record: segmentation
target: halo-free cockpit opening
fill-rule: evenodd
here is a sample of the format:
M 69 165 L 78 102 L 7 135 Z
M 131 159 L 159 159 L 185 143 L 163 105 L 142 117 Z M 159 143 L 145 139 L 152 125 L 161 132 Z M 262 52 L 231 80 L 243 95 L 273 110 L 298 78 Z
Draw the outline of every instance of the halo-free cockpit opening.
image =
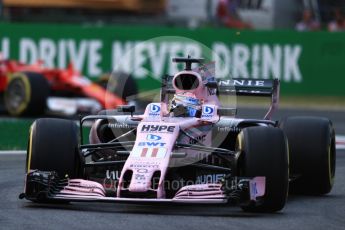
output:
M 196 75 L 193 74 L 183 73 L 175 77 L 174 82 L 175 85 L 177 89 L 182 90 L 193 90 L 199 87 L 199 81 Z

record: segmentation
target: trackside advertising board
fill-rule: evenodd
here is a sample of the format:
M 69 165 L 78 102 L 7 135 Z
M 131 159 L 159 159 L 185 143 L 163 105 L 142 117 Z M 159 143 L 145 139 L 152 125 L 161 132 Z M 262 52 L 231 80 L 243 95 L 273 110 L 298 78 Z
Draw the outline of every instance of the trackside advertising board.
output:
M 141 89 L 151 89 L 160 87 L 160 78 L 167 73 L 173 74 L 180 67 L 171 63 L 171 57 L 191 55 L 195 57 L 205 57 L 209 61 L 216 61 L 216 77 L 223 78 L 230 75 L 234 77 L 273 78 L 279 78 L 282 83 L 281 94 L 286 95 L 345 95 L 345 33 L 311 32 L 302 33 L 293 31 L 239 31 L 216 28 L 205 28 L 192 30 L 179 28 L 136 26 L 91 26 L 44 24 L 13 24 L 1 23 L 0 28 L 0 49 L 4 57 L 28 63 L 33 63 L 39 59 L 43 60 L 46 66 L 64 68 L 72 61 L 75 67 L 85 75 L 95 80 L 103 73 L 113 70 L 131 73 L 138 81 Z

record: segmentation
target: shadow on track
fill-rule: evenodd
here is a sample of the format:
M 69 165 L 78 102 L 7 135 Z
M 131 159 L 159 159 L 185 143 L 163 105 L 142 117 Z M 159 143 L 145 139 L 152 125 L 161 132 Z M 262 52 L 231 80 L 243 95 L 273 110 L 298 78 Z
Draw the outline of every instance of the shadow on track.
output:
M 121 204 L 97 203 L 81 203 L 59 204 L 60 205 L 30 203 L 26 202 L 23 206 L 23 208 L 32 209 L 38 209 L 47 210 L 52 209 L 56 210 L 59 209 L 65 211 L 75 211 L 105 213 L 123 213 L 132 214 L 155 215 L 186 216 L 201 216 L 210 217 L 214 216 L 219 217 L 233 217 L 254 218 L 263 217 L 269 215 L 284 215 L 284 212 L 272 213 L 267 214 L 263 213 L 248 213 L 244 212 L 238 207 L 229 206 L 203 205 L 182 205 L 178 204 L 168 205 L 164 204 L 154 205 Z

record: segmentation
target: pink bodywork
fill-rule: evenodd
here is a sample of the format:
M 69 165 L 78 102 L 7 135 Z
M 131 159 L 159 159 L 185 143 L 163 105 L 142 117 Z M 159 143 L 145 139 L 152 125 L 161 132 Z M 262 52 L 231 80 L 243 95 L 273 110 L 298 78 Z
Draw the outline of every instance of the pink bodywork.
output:
M 203 101 L 201 118 L 189 117 L 170 117 L 168 111 L 168 106 L 165 102 L 157 103 L 150 103 L 147 107 L 140 123 L 137 129 L 137 136 L 135 144 L 122 170 L 117 191 L 117 197 L 121 197 L 122 190 L 128 190 L 131 192 L 146 192 L 154 189 L 150 187 L 153 173 L 160 170 L 160 179 L 156 190 L 157 194 L 157 198 L 165 198 L 165 194 L 163 186 L 164 179 L 169 165 L 175 143 L 181 130 L 187 130 L 193 127 L 196 127 L 206 123 L 214 123 L 218 121 L 219 117 L 217 113 L 218 106 L 220 104 L 216 95 L 210 95 L 205 85 L 202 77 L 199 73 L 192 71 L 181 71 L 173 77 L 173 85 L 177 94 L 186 92 L 194 94 L 197 98 Z M 174 83 L 177 76 L 187 73 L 195 75 L 199 82 L 198 88 L 191 90 L 179 90 Z M 124 175 L 129 169 L 133 172 L 129 187 L 124 189 Z M 147 140 L 152 136 L 160 140 Z M 154 127 L 146 132 L 147 127 Z M 158 130 L 153 129 L 157 126 Z M 151 144 L 156 146 L 147 146 Z
M 200 184 L 185 186 L 178 191 L 173 199 L 166 199 L 165 191 L 163 186 L 165 177 L 168 169 L 171 165 L 174 147 L 179 135 L 180 131 L 187 131 L 192 128 L 215 123 L 219 121 L 219 116 L 217 112 L 220 103 L 217 96 L 209 93 L 208 89 L 204 84 L 207 80 L 202 71 L 181 71 L 174 76 L 173 81 L 173 86 L 177 93 L 189 92 L 193 94 L 202 101 L 202 113 L 200 118 L 192 117 L 171 117 L 168 111 L 168 102 L 151 103 L 147 106 L 144 114 L 132 118 L 141 120 L 137 128 L 137 137 L 133 148 L 121 172 L 117 189 L 117 197 L 105 197 L 102 185 L 90 181 L 80 180 L 71 180 L 59 196 L 62 197 L 73 195 L 75 199 L 87 199 L 91 200 L 96 199 L 108 200 L 141 202 L 139 201 L 160 202 L 164 202 L 168 201 L 190 203 L 226 203 L 227 199 L 221 187 L 223 185 L 214 183 L 208 184 Z M 192 74 L 197 77 L 199 84 L 196 89 L 187 91 L 178 89 L 174 83 L 174 79 L 181 74 Z M 256 197 L 263 196 L 265 192 L 265 177 L 254 177 L 250 182 L 250 196 L 251 200 L 256 200 Z M 134 193 L 142 193 L 153 191 L 157 193 L 156 199 L 140 198 L 122 198 L 120 194 L 124 191 Z M 158 171 L 160 172 L 160 177 L 158 185 L 154 189 L 151 183 L 153 175 Z M 125 188 L 125 173 L 132 171 L 130 182 Z M 212 134 L 211 131 L 203 144 L 206 146 L 211 146 Z M 90 143 L 100 142 L 94 135 L 90 135 Z M 193 154 L 193 150 L 186 151 L 187 154 Z
M 140 198 L 130 198 L 110 197 L 106 197 L 104 188 L 101 184 L 91 181 L 79 179 L 71 179 L 61 192 L 55 196 L 58 198 L 67 198 L 71 200 L 75 199 L 88 200 L 98 200 L 122 202 L 165 202 L 188 203 L 227 203 L 227 198 L 222 188 L 222 184 L 201 184 L 185 186 L 178 191 L 173 199 L 157 198 L 158 199 Z M 256 201 L 258 197 L 264 196 L 265 192 L 265 177 L 256 177 L 251 179 L 249 184 L 250 194 L 250 201 Z

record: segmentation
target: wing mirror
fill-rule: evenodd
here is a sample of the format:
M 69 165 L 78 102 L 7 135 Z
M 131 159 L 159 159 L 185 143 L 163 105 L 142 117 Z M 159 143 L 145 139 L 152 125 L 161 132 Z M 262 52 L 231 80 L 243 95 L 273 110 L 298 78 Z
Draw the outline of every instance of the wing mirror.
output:
M 122 106 L 118 106 L 117 109 L 118 112 L 129 113 L 131 113 L 131 116 L 133 116 L 133 114 L 135 111 L 135 106 L 133 105 L 120 105 Z
M 214 89 L 218 88 L 218 84 L 217 81 L 209 81 L 204 85 L 209 88 Z

